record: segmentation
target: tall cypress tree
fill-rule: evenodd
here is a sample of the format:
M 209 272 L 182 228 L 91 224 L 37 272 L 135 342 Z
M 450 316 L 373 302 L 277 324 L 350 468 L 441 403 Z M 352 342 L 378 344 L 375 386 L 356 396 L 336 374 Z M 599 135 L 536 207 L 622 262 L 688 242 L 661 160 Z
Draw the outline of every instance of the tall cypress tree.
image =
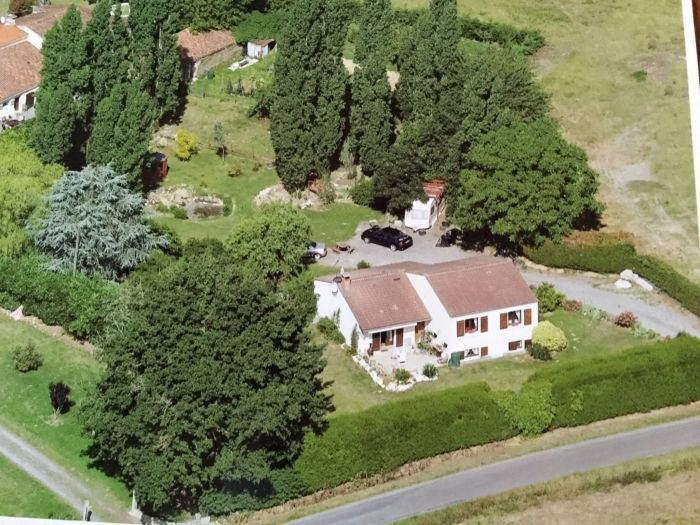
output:
M 85 28 L 86 51 L 90 65 L 91 79 L 91 94 L 94 100 L 93 108 L 104 98 L 108 95 L 111 88 L 118 80 L 119 63 L 115 56 L 116 51 L 110 13 L 112 5 L 111 0 L 100 0 L 93 10 L 91 18 Z M 116 20 L 121 23 L 120 19 Z
M 309 179 L 319 176 L 330 168 L 332 160 L 339 151 L 347 120 L 346 94 L 347 88 L 347 75 L 341 61 L 343 39 L 347 28 L 344 21 L 331 6 L 327 0 L 310 0 L 296 3 L 292 10 L 289 23 L 281 39 L 275 69 L 270 133 L 276 156 L 277 170 L 287 190 L 301 189 Z
M 35 130 L 32 142 L 40 158 L 45 162 L 58 162 L 75 165 L 81 162 L 82 147 L 86 137 L 86 118 L 89 111 L 91 97 L 89 95 L 90 73 L 81 17 L 75 6 L 71 5 L 61 21 L 54 25 L 47 33 L 42 49 L 43 56 L 40 85 L 37 95 L 36 120 Z
M 177 24 L 174 16 L 169 16 L 162 25 L 158 35 L 156 58 L 157 65 L 155 91 L 155 96 L 159 112 L 158 116 L 159 120 L 166 120 L 174 114 L 179 105 L 182 83 L 182 71 L 177 45 Z
M 361 163 L 365 174 L 373 175 L 384 162 L 390 145 L 392 132 L 391 93 L 387 77 L 384 59 L 380 53 L 375 53 L 355 70 L 352 80 L 352 101 L 350 121 L 351 127 L 351 144 Z
M 360 29 L 355 48 L 355 61 L 363 63 L 371 54 L 378 53 L 385 56 L 388 50 L 392 29 L 393 14 L 390 0 L 365 0 L 363 7 L 359 25 Z

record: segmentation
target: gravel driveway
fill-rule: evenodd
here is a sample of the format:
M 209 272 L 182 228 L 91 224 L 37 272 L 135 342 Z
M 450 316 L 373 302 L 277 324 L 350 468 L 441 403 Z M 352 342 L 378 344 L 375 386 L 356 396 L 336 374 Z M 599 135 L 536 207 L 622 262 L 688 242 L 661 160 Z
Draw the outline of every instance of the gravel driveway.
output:
M 528 284 L 536 285 L 548 281 L 571 299 L 579 300 L 614 315 L 627 310 L 632 311 L 638 318 L 642 326 L 651 329 L 663 336 L 675 336 L 680 330 L 700 337 L 700 318 L 683 309 L 666 296 L 657 292 L 646 292 L 635 285 L 631 289 L 623 290 L 615 288 L 613 284 L 617 277 L 580 272 L 534 268 L 527 267 L 521 271 Z M 439 263 L 477 255 L 477 252 L 466 251 L 458 247 L 440 248 L 435 246 L 441 232 L 436 226 L 424 235 L 419 235 L 406 231 L 413 237 L 414 245 L 405 251 L 393 252 L 387 248 L 373 244 L 366 245 L 360 238 L 362 231 L 368 227 L 368 223 L 362 223 L 349 243 L 354 249 L 353 253 L 337 255 L 331 251 L 323 263 L 334 266 L 355 267 L 361 261 L 366 261 L 372 266 L 377 266 L 406 261 L 414 261 L 424 263 Z

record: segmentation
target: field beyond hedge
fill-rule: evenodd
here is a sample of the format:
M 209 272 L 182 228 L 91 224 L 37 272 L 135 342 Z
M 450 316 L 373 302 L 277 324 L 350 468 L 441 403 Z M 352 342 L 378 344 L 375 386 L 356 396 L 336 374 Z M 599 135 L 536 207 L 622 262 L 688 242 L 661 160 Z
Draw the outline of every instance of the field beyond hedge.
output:
M 695 280 L 700 281 L 698 229 L 692 163 L 684 39 L 680 3 L 675 0 L 592 1 L 570 0 L 457 0 L 460 13 L 478 18 L 511 24 L 516 27 L 540 29 L 547 43 L 531 60 L 546 90 L 552 97 L 553 116 L 561 123 L 565 137 L 583 148 L 589 155 L 592 167 L 601 173 L 601 198 L 607 206 L 603 222 L 613 231 L 630 231 L 636 235 L 636 244 L 642 253 L 658 256 Z M 416 8 L 428 5 L 428 0 L 392 0 L 395 7 Z M 638 71 L 646 72 L 645 80 L 638 81 L 632 74 Z

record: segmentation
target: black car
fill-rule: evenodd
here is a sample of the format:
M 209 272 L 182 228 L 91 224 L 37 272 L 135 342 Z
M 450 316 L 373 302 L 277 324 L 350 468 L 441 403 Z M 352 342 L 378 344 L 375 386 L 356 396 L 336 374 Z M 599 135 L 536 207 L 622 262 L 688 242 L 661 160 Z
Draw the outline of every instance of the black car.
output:
M 404 250 L 412 246 L 413 242 L 412 237 L 392 227 L 385 227 L 373 226 L 373 227 L 364 231 L 361 235 L 362 240 L 368 244 L 373 243 L 388 247 L 393 251 L 400 250 Z

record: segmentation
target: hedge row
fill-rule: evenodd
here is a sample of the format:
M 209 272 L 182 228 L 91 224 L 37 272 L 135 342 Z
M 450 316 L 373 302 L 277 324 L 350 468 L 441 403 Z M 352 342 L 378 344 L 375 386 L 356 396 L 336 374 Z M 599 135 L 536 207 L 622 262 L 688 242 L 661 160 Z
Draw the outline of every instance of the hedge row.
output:
M 518 29 L 504 23 L 484 21 L 462 14 L 459 18 L 462 37 L 468 39 L 484 43 L 498 44 L 504 47 L 515 47 L 526 55 L 532 55 L 545 44 L 544 36 L 537 30 L 531 29 Z M 395 9 L 394 14 L 394 23 L 398 26 L 414 26 L 422 11 L 414 9 Z
M 696 284 L 677 272 L 669 265 L 652 257 L 637 254 L 633 245 L 626 243 L 592 246 L 570 246 L 549 241 L 538 248 L 525 248 L 524 253 L 531 261 L 547 266 L 605 273 L 618 273 L 626 269 L 631 269 L 652 283 L 659 289 L 675 299 L 695 315 L 700 315 L 700 286 Z
M 80 274 L 67 274 L 50 272 L 43 267 L 43 260 L 33 255 L 17 258 L 0 258 L 0 306 L 12 310 L 22 305 L 25 314 L 36 316 L 47 324 L 62 326 L 66 331 L 79 338 L 86 339 L 93 339 L 103 331 L 108 314 L 108 305 L 116 295 L 116 286 L 103 280 L 88 278 Z
M 535 373 L 528 379 L 527 383 L 546 381 L 552 385 L 552 396 L 555 412 L 552 427 L 576 426 L 628 414 L 648 411 L 659 408 L 687 403 L 700 400 L 700 339 L 687 336 L 679 336 L 672 340 L 627 350 L 619 354 L 576 361 L 555 363 Z
M 324 435 L 308 437 L 302 454 L 295 464 L 295 469 L 312 491 L 332 487 L 357 478 L 391 471 L 409 462 L 476 445 L 505 439 L 518 434 L 507 421 L 493 394 L 484 382 L 381 405 L 358 413 L 340 416 L 332 420 Z

